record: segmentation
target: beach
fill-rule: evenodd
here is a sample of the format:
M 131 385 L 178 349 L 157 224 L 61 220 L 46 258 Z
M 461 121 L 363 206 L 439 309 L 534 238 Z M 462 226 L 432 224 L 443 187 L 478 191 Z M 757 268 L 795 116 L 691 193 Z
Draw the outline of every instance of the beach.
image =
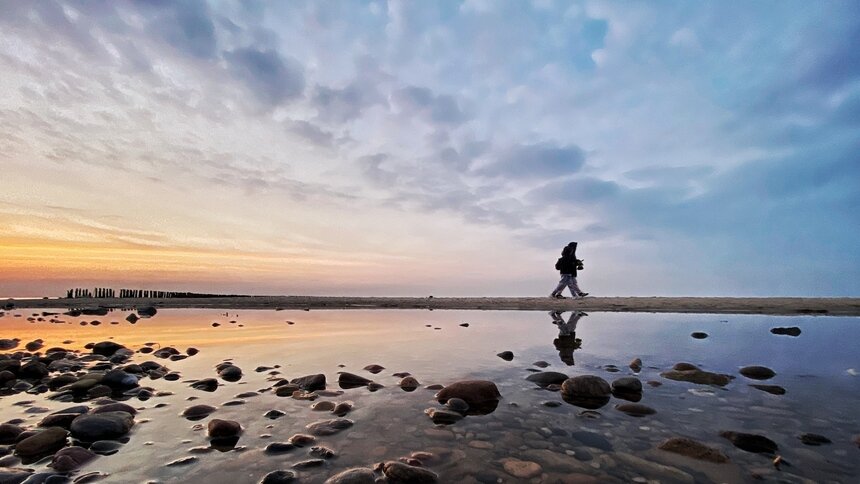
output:
M 230 309 L 300 309 L 304 310 L 363 309 L 408 309 L 453 310 L 588 311 L 623 312 L 792 315 L 819 314 L 846 316 L 860 316 L 860 298 L 795 298 L 683 297 L 588 297 L 580 299 L 552 299 L 545 297 L 334 297 L 309 296 L 240 296 L 207 298 L 77 298 L 0 300 L 0 306 L 10 304 L 17 308 L 117 308 L 150 306 L 160 308 L 186 309 L 199 308 Z

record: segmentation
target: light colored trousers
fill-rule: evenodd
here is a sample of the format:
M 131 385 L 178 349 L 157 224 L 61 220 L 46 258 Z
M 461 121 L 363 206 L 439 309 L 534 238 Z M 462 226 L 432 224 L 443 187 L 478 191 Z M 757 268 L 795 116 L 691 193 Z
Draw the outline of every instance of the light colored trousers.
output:
M 572 275 L 566 274 L 561 275 L 561 279 L 556 288 L 552 293 L 553 296 L 557 295 L 562 293 L 565 287 L 569 287 L 570 291 L 574 297 L 582 295 L 582 292 L 578 285 L 576 277 Z

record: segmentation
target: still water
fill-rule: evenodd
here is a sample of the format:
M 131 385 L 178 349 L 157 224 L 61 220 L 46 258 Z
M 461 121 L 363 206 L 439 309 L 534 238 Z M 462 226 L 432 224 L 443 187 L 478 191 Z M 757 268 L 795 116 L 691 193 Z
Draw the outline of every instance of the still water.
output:
M 113 394 L 139 410 L 136 422 L 116 454 L 95 458 L 69 475 L 73 478 L 98 472 L 104 482 L 258 482 L 269 472 L 282 469 L 294 472 L 297 482 L 321 482 L 343 470 L 403 459 L 433 471 L 442 482 L 856 482 L 860 466 L 858 406 L 860 402 L 860 318 L 595 313 L 572 319 L 540 312 L 413 311 L 258 311 L 164 310 L 130 325 L 121 310 L 102 316 L 43 315 L 15 309 L 0 316 L 0 339 L 20 338 L 20 346 L 3 353 L 11 355 L 40 338 L 44 348 L 60 347 L 89 355 L 86 344 L 110 339 L 136 352 L 145 347 L 200 350 L 194 356 L 175 361 L 137 352 L 125 364 L 154 360 L 182 376 L 174 381 L 144 377 L 139 383 L 154 395 L 146 399 Z M 609 381 L 632 375 L 644 383 L 640 403 L 657 412 L 643 417 L 630 416 L 614 408 L 627 402 L 616 397 L 592 412 L 564 401 L 558 391 L 543 389 L 524 379 L 537 371 L 556 371 L 570 376 L 595 375 Z M 470 415 L 450 425 L 434 425 L 424 409 L 442 407 L 426 387 L 473 379 L 494 381 L 502 396 L 496 409 L 487 415 Z M 265 453 L 265 446 L 308 431 L 307 424 L 336 417 L 310 408 L 319 401 L 352 402 L 353 408 L 345 417 L 355 424 L 332 435 L 317 436 L 315 443 L 335 452 L 296 470 L 294 464 L 316 458 L 306 446 L 275 454 Z M 47 398 L 56 392 L 24 392 L 0 396 L 0 421 L 34 429 L 46 414 L 76 404 Z M 280 380 L 321 373 L 326 376 L 330 393 L 313 401 L 277 396 L 272 386 Z M 680 361 L 735 378 L 723 387 L 669 380 L 660 375 Z M 671 437 L 687 437 L 721 452 L 729 462 L 714 464 L 657 448 Z M 244 428 L 238 442 L 226 449 L 210 450 L 206 422 L 214 418 L 237 421 Z M 763 454 L 744 451 L 719 434 L 725 430 L 765 436 L 779 446 L 776 452 Z M 214 367 L 227 359 L 243 370 L 240 381 L 223 381 L 213 393 L 190 388 L 191 381 L 219 377 Z M 340 390 L 337 373 L 346 371 L 368 378 L 384 386 L 375 392 L 363 387 Z M 207 419 L 191 422 L 180 415 L 184 408 L 201 403 L 218 408 Z M 770 367 L 777 375 L 765 381 L 750 380 L 738 372 L 749 364 Z M 51 457 L 23 465 L 12 453 L 0 461 L 5 467 L 46 470 Z M 397 385 L 405 371 L 421 382 L 416 391 L 406 392 Z M 811 433 L 827 437 L 832 442 L 812 447 L 798 437 Z M 754 388 L 750 384 L 780 385 L 786 392 L 780 396 Z M 772 327 L 799 327 L 800 336 L 774 335 Z M 363 369 L 372 363 L 385 368 L 375 375 Z M 627 365 L 637 357 L 642 360 L 638 373 Z M 264 418 L 271 409 L 285 413 L 278 419 Z M 514 353 L 510 362 L 496 355 L 504 350 Z M 186 457 L 194 457 L 182 465 L 165 465 Z M 707 334 L 702 340 L 691 337 L 693 331 Z

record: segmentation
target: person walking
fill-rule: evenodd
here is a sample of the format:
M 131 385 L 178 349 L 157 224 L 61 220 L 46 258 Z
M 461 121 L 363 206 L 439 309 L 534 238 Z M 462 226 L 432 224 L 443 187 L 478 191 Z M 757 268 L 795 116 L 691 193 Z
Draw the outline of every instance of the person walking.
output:
M 576 258 L 576 254 L 577 242 L 570 242 L 562 251 L 561 256 L 557 261 L 555 267 L 561 273 L 561 278 L 557 286 L 550 295 L 551 298 L 565 298 L 562 294 L 565 287 L 569 288 L 573 297 L 579 298 L 587 296 L 590 293 L 582 292 L 577 284 L 577 270 L 583 270 L 583 262 Z

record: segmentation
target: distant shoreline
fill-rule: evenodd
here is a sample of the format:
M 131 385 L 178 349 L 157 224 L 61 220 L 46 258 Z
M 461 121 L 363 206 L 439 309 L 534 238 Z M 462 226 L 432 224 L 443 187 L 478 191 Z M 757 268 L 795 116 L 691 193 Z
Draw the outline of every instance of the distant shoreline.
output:
M 74 308 L 129 308 L 151 306 L 158 308 L 186 309 L 199 308 L 222 309 L 301 310 L 387 309 L 475 310 L 571 311 L 677 313 L 860 316 L 860 298 L 786 298 L 782 297 L 752 298 L 722 297 L 595 297 L 555 300 L 545 297 L 333 297 L 308 296 L 233 296 L 206 298 L 108 298 L 0 299 L 0 311 L 8 304 L 13 304 L 15 309 Z

